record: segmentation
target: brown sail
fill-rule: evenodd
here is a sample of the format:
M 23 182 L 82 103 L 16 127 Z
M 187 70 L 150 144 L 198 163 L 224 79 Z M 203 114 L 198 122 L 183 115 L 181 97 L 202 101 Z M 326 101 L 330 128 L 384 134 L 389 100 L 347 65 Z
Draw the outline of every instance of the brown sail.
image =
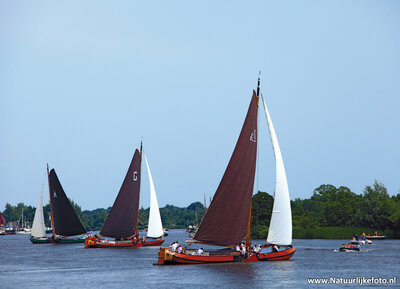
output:
M 53 230 L 55 234 L 63 236 L 72 236 L 87 233 L 83 226 L 79 218 L 75 212 L 68 198 L 65 193 L 54 169 L 52 169 L 49 173 L 48 177 L 49 181 L 49 185 L 50 201 L 52 216 Z
M 141 156 L 138 150 L 136 149 L 132 160 L 118 195 L 105 222 L 100 233 L 101 235 L 114 238 L 123 238 L 133 236 L 136 232 L 136 228 L 138 215 L 139 199 L 140 190 L 141 170 Z
M 223 177 L 204 218 L 194 238 L 195 240 L 214 245 L 228 246 L 237 244 L 243 240 L 246 234 L 249 217 L 256 165 L 257 143 L 257 118 L 258 98 L 254 90 L 248 111 L 238 140 L 235 148 Z

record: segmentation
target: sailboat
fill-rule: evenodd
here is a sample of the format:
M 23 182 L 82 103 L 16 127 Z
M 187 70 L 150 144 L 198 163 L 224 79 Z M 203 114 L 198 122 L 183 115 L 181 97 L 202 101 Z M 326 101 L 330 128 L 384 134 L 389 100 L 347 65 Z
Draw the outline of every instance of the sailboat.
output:
M 50 241 L 46 234 L 46 233 L 43 210 L 43 190 L 44 184 L 43 184 L 38 203 L 35 213 L 33 223 L 31 230 L 31 234 L 30 239 L 32 243 L 36 244 L 45 243 L 49 243 Z
M 251 245 L 250 235 L 251 227 L 251 205 L 257 157 L 257 120 L 260 85 L 260 78 L 258 78 L 257 93 L 254 89 L 246 117 L 235 148 L 221 181 L 205 215 L 196 233 L 185 250 L 176 253 L 173 247 L 161 247 L 158 256 L 158 262 L 154 265 L 193 264 L 235 262 L 253 262 L 275 260 L 286 260 L 292 257 L 295 251 L 292 245 L 291 234 L 292 229 L 291 222 L 291 212 L 283 211 L 290 207 L 289 192 L 281 189 L 288 186 L 281 183 L 283 179 L 286 181 L 282 159 L 272 122 L 268 116 L 268 111 L 266 110 L 267 120 L 276 160 L 277 178 L 272 218 L 267 242 L 274 242 L 264 246 L 263 250 L 250 251 Z M 216 250 L 204 251 L 203 249 L 195 250 L 188 248 L 193 243 L 218 246 L 225 248 Z M 271 247 L 275 249 L 271 252 L 266 253 L 264 247 Z M 286 246 L 283 250 L 279 251 L 278 246 Z
M 52 233 L 51 242 L 60 243 L 80 243 L 84 242 L 87 233 L 74 210 L 63 189 L 54 169 L 49 172 L 49 168 L 47 165 L 47 170 L 49 186 L 50 203 L 52 227 Z
M 26 235 L 31 233 L 31 228 L 29 228 L 29 225 L 27 221 L 26 223 L 26 219 L 24 220 L 23 208 L 22 210 L 21 208 L 21 217 L 18 226 L 17 231 L 16 229 L 16 234 L 22 234 Z
M 139 231 L 138 227 L 139 221 L 139 203 L 141 175 L 142 145 L 141 143 L 140 152 L 136 149 L 127 173 L 117 197 L 105 222 L 101 230 L 99 235 L 94 235 L 86 237 L 85 248 L 115 248 L 132 247 L 153 246 L 163 244 L 161 218 L 160 218 L 157 200 L 155 196 L 155 191 L 149 167 L 148 168 L 150 183 L 150 196 L 153 212 L 150 208 L 148 237 L 143 239 L 139 238 Z M 158 231 L 161 226 L 161 233 Z

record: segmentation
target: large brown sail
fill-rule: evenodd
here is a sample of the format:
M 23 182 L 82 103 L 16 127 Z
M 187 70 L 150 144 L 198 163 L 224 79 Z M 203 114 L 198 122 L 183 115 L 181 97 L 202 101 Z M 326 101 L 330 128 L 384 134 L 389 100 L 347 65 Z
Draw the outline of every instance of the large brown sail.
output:
M 136 149 L 127 173 L 124 180 L 117 197 L 105 222 L 100 233 L 101 235 L 114 238 L 123 238 L 131 236 L 135 234 L 138 214 L 140 187 L 141 173 L 141 157 L 139 151 Z
M 251 101 L 238 141 L 235 148 L 223 177 L 204 218 L 194 238 L 196 240 L 209 244 L 225 246 L 235 245 L 242 241 L 246 234 L 249 217 L 256 165 L 257 143 L 257 118 L 258 98 L 254 90 Z
M 53 232 L 58 235 L 65 236 L 72 236 L 87 233 L 74 210 L 63 189 L 54 169 L 52 169 L 49 174 L 49 184 L 50 200 L 52 216 Z

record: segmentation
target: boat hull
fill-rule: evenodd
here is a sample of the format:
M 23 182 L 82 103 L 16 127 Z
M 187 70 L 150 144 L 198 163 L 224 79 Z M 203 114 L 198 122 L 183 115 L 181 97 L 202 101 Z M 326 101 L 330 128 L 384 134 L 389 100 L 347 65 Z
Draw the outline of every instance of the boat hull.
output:
M 274 261 L 289 260 L 294 254 L 296 250 L 296 249 L 292 247 L 292 248 L 289 249 L 276 252 L 267 253 L 253 254 L 248 258 L 243 261 L 244 262 L 249 262 L 266 261 Z M 257 259 L 257 261 L 255 260 L 252 259 Z
M 233 252 L 221 254 L 203 255 L 199 256 L 190 254 L 180 253 L 170 251 L 169 248 L 161 247 L 158 257 L 158 262 L 153 265 L 167 265 L 190 264 L 196 264 L 217 263 L 240 262 L 248 262 L 269 261 L 288 260 L 292 257 L 295 252 L 295 248 L 290 248 L 290 249 L 277 252 L 269 253 L 258 254 L 252 253 L 249 257 L 245 258 L 238 252 Z
M 348 248 L 344 248 L 342 247 L 338 250 L 341 252 L 356 251 L 360 251 L 360 248 L 358 247 Z
M 166 240 L 163 238 L 159 239 L 156 239 L 151 241 L 143 242 L 142 240 L 142 246 L 146 247 L 147 246 L 158 246 L 162 245 L 162 243 Z
M 31 242 L 35 244 L 49 243 L 58 244 L 78 243 L 83 243 L 85 242 L 85 238 L 80 237 L 74 238 L 54 238 L 56 239 L 50 238 L 36 238 L 31 236 L 30 239 Z
M 143 245 L 141 241 L 134 244 L 132 240 L 130 240 L 114 241 L 105 239 L 97 239 L 95 240 L 88 238 L 85 241 L 85 248 L 127 248 L 142 247 Z
M 30 241 L 34 244 L 41 244 L 50 243 L 50 242 L 49 238 L 36 238 L 31 236 L 30 239 Z
M 83 243 L 85 242 L 85 238 L 59 238 L 51 241 L 53 242 L 51 243 Z

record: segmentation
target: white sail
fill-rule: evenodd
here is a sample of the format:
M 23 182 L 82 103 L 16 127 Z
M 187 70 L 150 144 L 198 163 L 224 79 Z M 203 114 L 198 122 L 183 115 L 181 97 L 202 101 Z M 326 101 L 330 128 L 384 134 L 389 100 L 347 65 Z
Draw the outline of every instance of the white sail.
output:
M 44 221 L 43 206 L 42 202 L 43 196 L 43 184 L 39 199 L 37 207 L 35 213 L 32 227 L 31 232 L 31 236 L 34 237 L 38 238 L 42 237 L 46 237 L 45 223 Z
M 150 209 L 148 225 L 147 237 L 154 238 L 158 238 L 162 236 L 163 236 L 163 230 L 160 213 L 154 185 L 149 166 L 146 155 L 145 156 L 145 160 L 146 162 L 149 179 L 150 185 Z
M 283 161 L 277 138 L 270 115 L 263 97 L 262 98 L 264 107 L 274 153 L 276 164 L 276 184 L 275 188 L 273 210 L 267 238 L 267 242 L 278 245 L 290 245 L 292 242 L 292 221 L 290 199 L 288 185 Z

